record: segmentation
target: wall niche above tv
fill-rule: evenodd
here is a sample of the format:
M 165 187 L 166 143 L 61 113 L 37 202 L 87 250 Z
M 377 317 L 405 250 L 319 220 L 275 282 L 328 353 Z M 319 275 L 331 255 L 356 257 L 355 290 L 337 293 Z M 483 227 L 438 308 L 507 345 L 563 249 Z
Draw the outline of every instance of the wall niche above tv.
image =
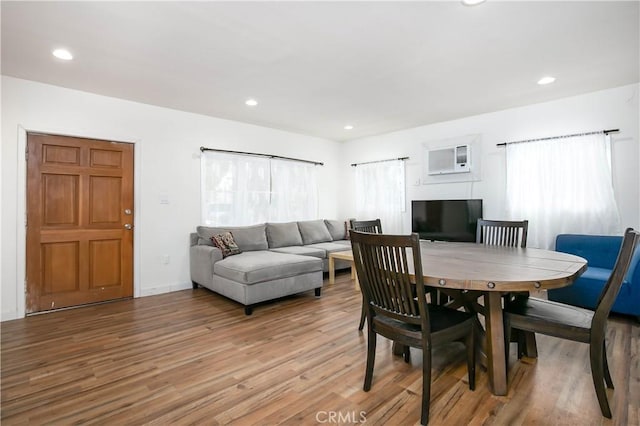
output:
M 412 200 L 411 216 L 412 220 L 412 232 L 418 233 L 420 239 L 438 241 L 465 242 L 475 242 L 477 222 L 482 216 L 482 199 L 467 199 L 465 200 Z

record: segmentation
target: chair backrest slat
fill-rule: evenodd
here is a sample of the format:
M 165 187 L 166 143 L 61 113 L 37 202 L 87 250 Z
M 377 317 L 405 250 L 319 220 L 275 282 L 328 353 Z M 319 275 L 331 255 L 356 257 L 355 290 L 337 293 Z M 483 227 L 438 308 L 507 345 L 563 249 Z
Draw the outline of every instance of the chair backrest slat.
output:
M 366 305 L 377 315 L 383 315 L 412 324 L 428 324 L 428 318 L 420 255 L 419 239 L 417 234 L 407 235 L 388 235 L 363 232 L 352 230 L 350 232 L 355 263 L 362 291 L 365 297 Z
M 500 221 L 479 219 L 477 223 L 476 242 L 488 245 L 494 245 L 516 247 L 526 247 L 527 234 L 528 230 L 528 220 L 518 221 Z

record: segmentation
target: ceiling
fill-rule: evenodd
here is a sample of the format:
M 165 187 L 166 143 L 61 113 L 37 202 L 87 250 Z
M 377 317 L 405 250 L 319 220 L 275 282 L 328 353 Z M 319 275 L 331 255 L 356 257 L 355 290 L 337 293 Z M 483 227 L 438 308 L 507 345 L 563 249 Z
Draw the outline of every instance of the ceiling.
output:
M 342 141 L 640 82 L 640 2 L 499 2 L 490 0 L 471 8 L 457 2 L 1 2 L 1 74 L 134 101 Z M 75 55 L 69 63 L 52 57 L 51 50 L 64 46 Z M 556 76 L 556 82 L 545 87 L 535 84 L 544 75 Z M 244 101 L 254 97 L 260 104 L 249 108 Z M 355 126 L 351 131 L 343 128 L 348 124 Z

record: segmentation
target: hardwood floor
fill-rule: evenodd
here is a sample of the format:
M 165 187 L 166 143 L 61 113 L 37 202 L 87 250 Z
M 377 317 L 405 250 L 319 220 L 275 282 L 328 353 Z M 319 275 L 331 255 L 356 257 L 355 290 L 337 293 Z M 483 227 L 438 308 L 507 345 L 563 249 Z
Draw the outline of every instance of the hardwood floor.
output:
M 373 385 L 367 394 L 362 389 L 365 368 L 366 334 L 357 331 L 360 312 L 360 294 L 353 288 L 348 271 L 338 275 L 334 286 L 324 285 L 322 298 L 315 298 L 312 292 L 257 307 L 251 317 L 245 316 L 241 306 L 201 288 L 47 314 L 1 323 L 1 424 L 187 424 L 290 425 L 341 424 L 407 425 L 420 423 L 421 378 L 420 354 L 414 354 L 411 365 L 391 355 L 391 342 L 379 338 Z M 640 425 L 640 326 L 631 318 L 612 317 L 609 328 L 609 360 L 616 389 L 607 393 L 613 410 L 613 421 L 601 417 L 591 378 L 586 345 L 538 335 L 539 358 L 517 361 L 512 344 L 508 396 L 496 397 L 489 392 L 486 371 L 478 369 L 476 391 L 468 390 L 463 346 L 457 343 L 434 350 L 430 425 Z

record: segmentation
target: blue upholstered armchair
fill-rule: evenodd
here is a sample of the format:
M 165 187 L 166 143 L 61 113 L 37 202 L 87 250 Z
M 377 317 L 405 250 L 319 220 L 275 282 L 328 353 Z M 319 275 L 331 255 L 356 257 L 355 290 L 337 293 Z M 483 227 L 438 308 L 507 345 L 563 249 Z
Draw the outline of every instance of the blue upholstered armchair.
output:
M 622 240 L 622 236 L 605 236 L 570 234 L 559 234 L 556 239 L 556 251 L 568 253 L 584 257 L 588 262 L 588 268 L 571 286 L 547 291 L 550 300 L 591 309 L 595 308 L 600 294 L 612 271 Z M 637 249 L 632 259 L 628 272 L 612 310 L 614 312 L 637 316 L 640 320 L 640 249 Z

